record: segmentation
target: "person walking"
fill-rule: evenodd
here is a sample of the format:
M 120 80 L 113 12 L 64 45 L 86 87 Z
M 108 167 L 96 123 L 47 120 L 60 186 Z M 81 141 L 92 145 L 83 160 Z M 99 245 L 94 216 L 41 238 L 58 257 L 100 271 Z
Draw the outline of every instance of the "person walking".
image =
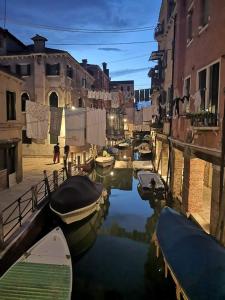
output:
M 64 148 L 64 153 L 66 162 L 67 161 L 70 150 L 70 149 L 69 145 L 65 145 Z
M 54 147 L 54 154 L 53 161 L 55 165 L 56 162 L 56 160 L 58 164 L 60 161 L 60 150 L 59 143 L 57 143 Z

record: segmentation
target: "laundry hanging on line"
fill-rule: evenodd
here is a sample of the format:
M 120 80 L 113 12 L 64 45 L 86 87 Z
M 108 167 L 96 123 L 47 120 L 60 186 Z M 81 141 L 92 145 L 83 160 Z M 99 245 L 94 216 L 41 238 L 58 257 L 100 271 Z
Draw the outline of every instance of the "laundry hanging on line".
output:
M 50 128 L 49 133 L 54 136 L 60 136 L 61 127 L 62 119 L 63 108 L 61 107 L 50 107 L 50 114 L 51 112 L 50 119 Z
M 86 136 L 87 140 L 88 143 L 101 146 L 105 146 L 106 140 L 106 110 L 104 109 L 91 109 L 87 111 L 87 129 L 86 127 L 87 132 Z
M 47 139 L 48 133 L 48 129 L 49 111 L 49 107 L 29 100 L 27 100 L 26 103 L 26 133 L 28 138 L 32 138 L 36 139 L 41 140 Z
M 85 117 L 86 111 L 82 108 L 77 108 L 76 110 L 72 110 L 66 107 L 65 112 L 65 134 L 66 144 L 70 146 L 84 146 L 85 144 Z

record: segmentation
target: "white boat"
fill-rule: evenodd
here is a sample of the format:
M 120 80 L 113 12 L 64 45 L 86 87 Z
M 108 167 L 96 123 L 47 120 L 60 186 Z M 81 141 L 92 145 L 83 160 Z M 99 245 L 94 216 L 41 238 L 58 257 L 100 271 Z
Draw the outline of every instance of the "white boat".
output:
M 21 256 L 0 279 L 0 299 L 63 299 L 67 300 L 71 299 L 72 287 L 72 267 L 71 258 L 67 243 L 61 228 L 57 227 L 45 236 Z
M 118 144 L 118 148 L 120 149 L 124 149 L 129 147 L 131 145 L 129 143 L 125 142 Z
M 114 158 L 113 156 L 109 156 L 103 157 L 105 156 L 100 156 L 96 158 L 95 161 L 98 166 L 105 167 L 112 165 L 114 162 Z
M 64 223 L 69 224 L 83 219 L 90 215 L 94 212 L 99 209 L 99 205 L 104 202 L 105 192 L 101 183 L 97 183 L 90 180 L 89 176 L 83 176 L 77 175 L 68 178 L 51 196 L 50 209 L 61 218 Z
M 150 171 L 139 171 L 137 174 L 138 179 L 143 193 L 147 193 L 157 195 L 161 195 L 164 193 L 165 189 L 164 183 L 158 174 Z

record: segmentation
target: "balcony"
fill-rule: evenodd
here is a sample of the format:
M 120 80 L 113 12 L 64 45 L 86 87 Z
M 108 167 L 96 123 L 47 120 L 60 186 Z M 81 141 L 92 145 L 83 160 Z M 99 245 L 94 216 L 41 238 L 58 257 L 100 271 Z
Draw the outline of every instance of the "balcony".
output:
M 186 116 L 191 122 L 191 126 L 196 128 L 196 129 L 200 128 L 199 129 L 207 130 L 205 129 L 214 129 L 218 127 L 218 115 L 215 113 L 214 113 L 203 111 L 204 112 L 196 113 L 187 113 Z
M 162 23 L 158 23 L 156 27 L 155 26 L 154 36 L 155 40 L 159 41 L 159 40 L 162 36 L 164 33 L 164 23 L 160 24 Z

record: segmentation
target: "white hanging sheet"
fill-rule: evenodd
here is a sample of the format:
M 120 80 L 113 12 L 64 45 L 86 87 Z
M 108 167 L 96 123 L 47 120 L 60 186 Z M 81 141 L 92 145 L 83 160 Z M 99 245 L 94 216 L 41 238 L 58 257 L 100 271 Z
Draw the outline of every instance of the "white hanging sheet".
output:
M 85 109 L 81 108 L 76 108 L 76 110 L 72 110 L 66 107 L 65 112 L 65 126 L 66 140 L 66 144 L 70 146 L 84 146 L 85 144 L 85 113 L 86 115 Z

